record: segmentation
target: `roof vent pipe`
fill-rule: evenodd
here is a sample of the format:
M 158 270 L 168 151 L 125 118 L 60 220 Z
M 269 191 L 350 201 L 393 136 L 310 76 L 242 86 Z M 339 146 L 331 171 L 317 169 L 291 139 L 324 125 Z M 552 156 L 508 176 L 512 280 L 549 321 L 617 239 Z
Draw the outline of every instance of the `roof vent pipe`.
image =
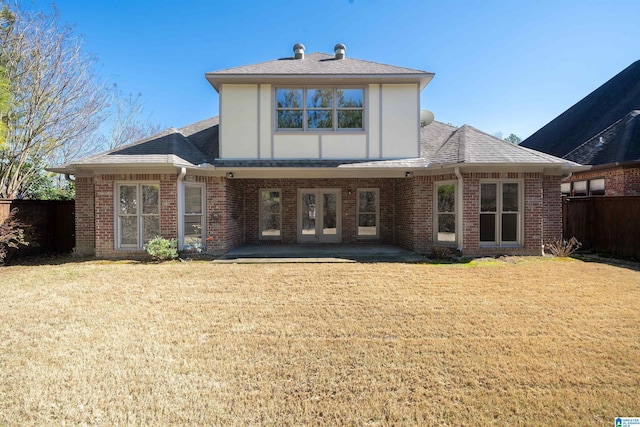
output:
M 340 43 L 335 45 L 334 50 L 335 55 L 335 59 L 345 59 L 346 47 L 344 44 Z
M 304 55 L 305 47 L 303 44 L 299 43 L 298 43 L 293 46 L 293 47 L 295 59 L 304 59 Z

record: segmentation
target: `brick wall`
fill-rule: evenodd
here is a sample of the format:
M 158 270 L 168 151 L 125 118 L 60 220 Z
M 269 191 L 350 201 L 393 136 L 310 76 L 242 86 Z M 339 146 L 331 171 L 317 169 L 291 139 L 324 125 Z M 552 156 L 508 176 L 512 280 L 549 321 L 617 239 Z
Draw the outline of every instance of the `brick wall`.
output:
M 75 184 L 76 193 L 75 202 L 75 225 L 76 245 L 75 249 L 78 254 L 89 255 L 95 254 L 95 192 L 94 181 L 92 177 L 76 177 Z
M 564 182 L 571 182 L 595 179 L 604 178 L 605 182 L 605 196 L 640 196 L 640 167 L 613 166 L 609 169 L 598 169 L 591 171 L 578 172 L 573 174 L 570 179 Z
M 545 175 L 543 183 L 543 231 L 542 240 L 544 244 L 550 243 L 556 241 L 562 237 L 562 198 L 560 188 L 561 177 L 557 176 Z
M 393 244 L 394 238 L 394 225 L 395 206 L 394 199 L 395 179 L 251 179 L 249 180 L 233 180 L 242 183 L 244 198 L 244 241 L 249 244 L 264 243 L 297 243 L 298 188 L 341 189 L 341 218 L 342 232 L 341 239 L 342 243 L 382 243 Z M 282 193 L 282 235 L 280 240 L 259 240 L 259 189 L 280 189 Z M 379 229 L 379 239 L 358 239 L 356 226 L 357 192 L 358 188 L 378 188 L 380 192 Z
M 166 238 L 177 238 L 177 174 L 104 174 L 94 176 L 95 200 L 95 254 L 100 257 L 135 256 L 144 254 L 144 250 L 116 250 L 114 216 L 114 202 L 116 182 L 130 182 L 135 183 L 143 181 L 160 184 L 160 234 Z
M 395 244 L 406 249 L 413 250 L 416 243 L 416 237 L 414 234 L 414 211 L 415 189 L 416 185 L 414 179 L 397 179 L 395 183 Z
M 221 177 L 185 177 L 185 180 L 205 183 L 206 203 L 206 221 L 204 234 L 206 238 L 206 252 L 213 254 L 219 254 L 246 243 L 269 243 L 259 239 L 259 190 L 263 188 L 282 189 L 282 239 L 276 242 L 297 243 L 298 188 L 337 188 L 341 190 L 342 242 L 347 244 L 362 242 L 393 244 L 422 253 L 428 253 L 433 247 L 434 182 L 457 181 L 453 174 L 435 176 L 389 179 L 228 179 Z M 522 254 L 539 254 L 543 242 L 549 242 L 561 234 L 561 204 L 559 178 L 538 173 L 513 173 L 463 173 L 463 227 L 464 253 L 470 255 L 503 253 Z M 116 251 L 114 232 L 114 194 L 116 182 L 158 182 L 160 186 L 161 207 L 160 226 L 162 237 L 177 238 L 178 220 L 177 191 L 177 174 L 108 174 L 77 179 L 76 230 L 78 246 L 84 248 L 95 248 L 96 255 L 103 257 L 134 255 L 143 251 Z M 518 179 L 523 182 L 524 204 L 522 212 L 525 233 L 523 248 L 479 248 L 479 203 L 480 183 L 481 179 Z M 357 239 L 357 192 L 358 188 L 376 188 L 380 189 L 379 235 L 378 239 Z
M 489 178 L 491 174 L 466 173 L 462 174 L 463 180 L 463 253 L 477 253 L 479 242 L 479 223 L 480 201 L 480 179 Z
M 629 168 L 624 170 L 624 187 L 623 192 L 625 196 L 640 196 L 640 166 L 635 168 Z
M 491 173 L 463 173 L 464 189 L 463 227 L 464 239 L 463 252 L 467 255 L 492 255 L 497 254 L 536 255 L 540 254 L 543 238 L 543 213 L 545 204 L 543 200 L 543 181 L 544 175 L 540 173 L 495 172 Z M 517 179 L 523 182 L 521 191 L 524 191 L 524 205 L 522 209 L 522 219 L 524 223 L 524 231 L 523 246 L 514 248 L 496 247 L 479 247 L 479 238 L 480 186 L 480 180 L 500 180 Z M 554 206 L 552 202 L 549 206 L 550 210 L 545 212 L 547 223 L 554 222 L 555 215 L 561 223 L 561 208 L 555 213 L 550 209 Z M 547 190 L 551 192 L 554 184 L 549 181 Z M 557 183 L 557 191 L 559 195 L 559 181 L 553 181 Z

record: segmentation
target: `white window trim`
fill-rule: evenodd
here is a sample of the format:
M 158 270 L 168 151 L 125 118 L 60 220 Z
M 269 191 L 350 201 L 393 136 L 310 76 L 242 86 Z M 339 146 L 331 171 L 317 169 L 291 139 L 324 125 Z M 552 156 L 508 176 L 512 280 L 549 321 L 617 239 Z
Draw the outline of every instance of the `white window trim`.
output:
M 121 216 L 119 210 L 119 202 L 120 186 L 137 186 L 137 192 L 136 196 L 140 202 L 141 186 L 145 185 L 158 187 L 158 219 L 161 226 L 161 196 L 162 198 L 160 182 L 156 181 L 116 181 L 114 184 L 114 240 L 114 249 L 126 251 L 137 251 L 144 250 L 144 242 L 140 219 L 143 215 L 142 213 L 141 202 L 139 208 L 137 209 L 136 216 L 138 224 L 138 246 L 126 245 L 124 246 L 120 245 L 121 237 L 121 233 L 120 220 Z
M 202 237 L 201 246 L 204 251 L 206 236 L 206 187 L 203 182 L 181 181 L 180 190 L 178 196 L 179 228 L 178 226 L 178 250 L 184 250 L 185 232 L 185 211 L 186 207 L 185 198 L 186 193 L 185 188 L 188 186 L 197 186 L 201 188 L 202 200 L 201 199 L 202 208 L 201 221 Z
M 478 216 L 482 215 L 481 208 L 481 184 L 497 184 L 496 222 L 496 229 L 495 241 L 483 241 L 479 240 L 479 247 L 523 247 L 524 225 L 524 181 L 521 179 L 505 179 L 503 180 L 480 180 L 478 190 L 478 199 L 479 203 L 478 210 Z M 512 183 L 518 184 L 518 199 L 517 226 L 517 238 L 515 242 L 507 242 L 503 243 L 501 239 L 502 231 L 502 208 L 503 200 L 502 185 Z M 478 239 L 480 239 L 480 219 L 478 222 Z
M 459 231 L 458 214 L 459 210 L 457 193 L 458 189 L 457 181 L 453 180 L 447 181 L 439 181 L 434 183 L 433 214 L 433 240 L 435 244 L 454 247 L 458 244 Z M 442 185 L 449 185 L 454 184 L 454 211 L 455 237 L 454 241 L 442 241 L 438 240 L 438 217 L 440 213 L 438 210 L 438 187 Z
M 283 85 L 277 86 L 273 85 L 272 94 L 273 103 L 272 108 L 273 122 L 272 124 L 274 133 L 295 134 L 333 134 L 337 133 L 356 134 L 361 134 L 365 133 L 367 124 L 367 87 L 363 85 Z M 307 112 L 310 108 L 307 107 L 307 89 L 333 89 L 333 105 L 331 109 L 333 110 L 333 128 L 317 128 L 307 129 Z M 278 128 L 278 118 L 277 93 L 278 89 L 301 89 L 303 94 L 302 105 L 300 109 L 303 113 L 302 122 L 303 128 Z M 363 93 L 362 108 L 338 108 L 335 100 L 337 96 L 335 92 L 339 89 L 362 89 Z M 362 110 L 362 128 L 338 128 L 337 110 Z
M 356 238 L 364 240 L 367 239 L 379 239 L 380 235 L 380 188 L 358 188 L 356 192 Z M 360 210 L 360 192 L 372 192 L 376 194 L 376 205 L 375 209 L 376 221 L 376 231 L 375 235 L 359 235 L 359 217 L 361 213 Z M 371 214 L 371 212 L 367 212 L 364 214 Z
M 283 193 L 281 188 L 260 188 L 258 192 L 258 199 L 259 209 L 258 216 L 258 240 L 281 240 L 283 232 L 283 220 L 282 211 L 283 205 L 282 201 Z M 262 224 L 263 212 L 262 193 L 264 192 L 278 192 L 280 196 L 279 212 L 278 212 L 280 219 L 280 234 L 277 236 L 262 236 Z

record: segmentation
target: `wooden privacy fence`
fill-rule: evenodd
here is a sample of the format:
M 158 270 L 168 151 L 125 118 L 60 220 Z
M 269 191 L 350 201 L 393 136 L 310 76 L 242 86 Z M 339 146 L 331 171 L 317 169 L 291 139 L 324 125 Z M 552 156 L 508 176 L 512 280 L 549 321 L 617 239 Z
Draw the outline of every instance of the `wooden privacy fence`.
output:
M 589 249 L 600 252 L 604 252 L 626 257 L 633 257 L 640 260 L 640 197 L 633 196 L 615 197 L 601 196 L 592 197 L 567 198 L 563 200 L 563 234 L 566 240 L 574 236 L 583 244 L 582 249 Z
M 32 200 L 12 200 L 0 199 L 0 222 L 5 221 L 12 209 L 17 208 L 19 211 L 17 216 L 23 222 L 34 227 L 32 240 L 35 244 L 21 250 L 13 256 L 35 255 L 51 253 L 69 253 L 75 245 L 74 201 Z

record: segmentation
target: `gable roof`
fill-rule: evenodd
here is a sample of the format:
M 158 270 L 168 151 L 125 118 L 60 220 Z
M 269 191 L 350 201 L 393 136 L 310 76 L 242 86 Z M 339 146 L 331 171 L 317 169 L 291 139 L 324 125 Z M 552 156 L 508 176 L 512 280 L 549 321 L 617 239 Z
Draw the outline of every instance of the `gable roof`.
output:
M 520 165 L 554 165 L 560 168 L 579 166 L 575 163 L 507 142 L 467 125 L 458 128 L 454 126 L 436 121 L 427 126 L 421 128 L 421 157 L 383 160 L 372 159 L 350 160 L 299 159 L 295 160 L 279 159 L 233 160 L 219 159 L 219 117 L 213 117 L 178 129 L 172 128 L 153 136 L 128 145 L 83 159 L 55 168 L 49 168 L 50 172 L 73 173 L 79 168 L 96 166 L 109 167 L 144 165 L 185 167 L 194 168 L 202 167 L 231 168 L 370 168 L 384 169 L 391 168 L 409 168 L 421 169 L 459 165 L 515 164 Z
M 629 113 L 613 124 L 579 146 L 564 156 L 566 158 L 579 163 L 593 165 L 598 165 L 631 161 L 640 160 L 640 110 L 634 110 Z
M 521 145 L 560 157 L 564 157 L 617 123 L 626 115 L 635 110 L 640 110 L 640 60 L 635 62 L 595 90 L 528 138 L 523 141 Z M 607 155 L 604 160 L 599 160 L 594 156 L 590 164 L 595 161 L 618 162 L 633 160 L 640 158 L 632 154 L 634 150 L 614 150 L 615 156 Z M 631 141 L 625 139 L 625 143 L 630 143 L 635 146 L 640 145 L 640 140 L 636 137 Z
M 363 81 L 375 78 L 377 82 L 396 81 L 419 82 L 421 89 L 433 78 L 434 74 L 429 72 L 352 58 L 336 59 L 333 55 L 318 52 L 305 55 L 303 60 L 292 57 L 287 57 L 260 63 L 248 65 L 211 72 L 207 72 L 205 76 L 215 89 L 219 90 L 220 82 L 252 82 L 259 81 L 263 83 L 277 82 L 280 78 L 295 79 L 319 79 L 338 76 L 347 79 Z

